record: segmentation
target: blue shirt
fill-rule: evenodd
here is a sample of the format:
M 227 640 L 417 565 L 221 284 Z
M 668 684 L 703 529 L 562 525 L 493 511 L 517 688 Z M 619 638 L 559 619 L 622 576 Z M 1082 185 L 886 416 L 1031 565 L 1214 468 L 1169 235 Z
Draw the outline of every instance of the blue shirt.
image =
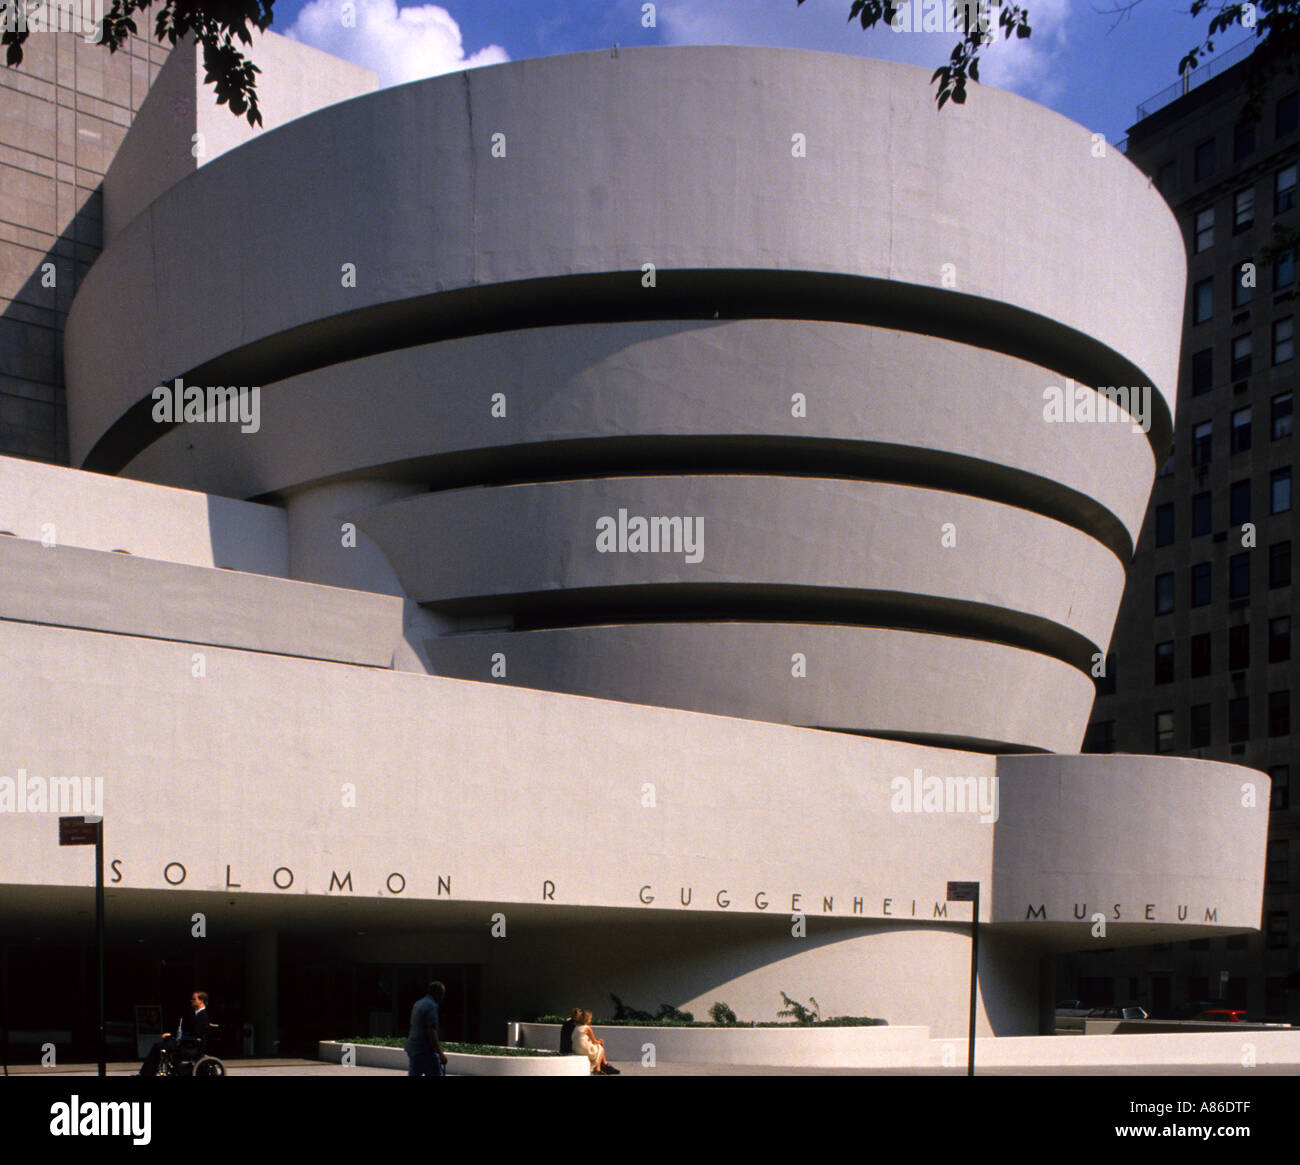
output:
M 409 1054 L 432 1053 L 435 1048 L 428 1038 L 427 1029 L 432 1026 L 436 1031 L 439 1024 L 439 1005 L 431 995 L 427 994 L 413 1005 L 411 1016 L 411 1024 L 407 1050 Z

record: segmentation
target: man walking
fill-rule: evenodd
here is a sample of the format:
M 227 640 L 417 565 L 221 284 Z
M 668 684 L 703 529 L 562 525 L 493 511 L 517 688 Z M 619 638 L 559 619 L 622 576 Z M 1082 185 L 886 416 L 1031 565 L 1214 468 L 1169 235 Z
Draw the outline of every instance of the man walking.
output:
M 408 1076 L 427 1076 L 436 1077 L 445 1075 L 446 1058 L 439 1041 L 438 1030 L 440 1015 L 440 1007 L 446 992 L 444 984 L 435 980 L 429 984 L 427 994 L 416 1002 L 412 1008 L 410 1032 L 406 1047 L 409 1063 Z

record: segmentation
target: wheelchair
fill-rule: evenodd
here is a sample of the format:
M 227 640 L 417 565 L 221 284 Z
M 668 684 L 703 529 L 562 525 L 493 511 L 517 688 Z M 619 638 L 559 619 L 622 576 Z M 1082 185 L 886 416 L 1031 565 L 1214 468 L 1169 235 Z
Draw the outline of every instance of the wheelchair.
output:
M 227 1074 L 224 1062 L 210 1051 L 216 1041 L 218 1025 L 210 1024 L 207 1036 L 200 1049 L 179 1049 L 163 1052 L 159 1065 L 158 1075 L 163 1076 L 219 1077 Z

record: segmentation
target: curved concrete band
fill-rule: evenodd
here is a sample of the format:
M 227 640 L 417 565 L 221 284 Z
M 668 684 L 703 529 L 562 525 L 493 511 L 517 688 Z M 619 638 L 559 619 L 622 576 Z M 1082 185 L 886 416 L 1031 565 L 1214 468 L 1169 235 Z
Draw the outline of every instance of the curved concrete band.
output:
M 538 301 L 573 295 L 571 323 L 583 321 L 582 286 L 565 280 L 605 279 L 591 288 L 638 318 L 673 317 L 672 302 L 713 272 L 723 299 L 767 278 L 770 294 L 824 291 L 845 313 L 907 311 L 907 330 L 968 336 L 987 323 L 989 349 L 1038 352 L 1034 359 L 1064 375 L 1083 364 L 1154 387 L 1160 418 L 1152 439 L 1162 444 L 1172 412 L 1185 272 L 1180 231 L 1158 192 L 1118 151 L 1097 152 L 1087 130 L 1009 93 L 982 89 L 979 109 L 953 106 L 937 119 L 924 70 L 825 54 L 750 48 L 680 48 L 598 53 L 526 61 L 384 90 L 299 119 L 213 161 L 160 196 L 117 237 L 88 274 L 73 306 L 65 335 L 72 459 L 81 464 L 114 426 L 157 385 L 191 373 L 260 375 L 259 384 L 333 362 L 314 350 L 333 333 L 370 332 L 371 351 L 417 341 L 430 298 L 460 294 L 436 327 L 443 336 L 498 329 L 514 288 Z M 113 457 L 123 464 L 158 434 L 147 427 L 117 432 Z M 1015 228 L 979 230 L 975 201 Z M 491 321 L 477 316 L 471 293 L 492 306 Z M 383 213 L 370 213 L 375 189 L 384 190 Z M 158 324 L 141 332 L 133 326 L 142 315 Z M 1106 208 L 1106 230 L 1096 230 L 1097 208 Z M 334 162 L 346 142 L 348 166 Z
M 498 479 L 606 472 L 639 456 L 647 469 L 668 469 L 672 457 L 689 460 L 698 471 L 744 464 L 814 467 L 824 475 L 907 476 L 913 482 L 1000 498 L 1069 522 L 1114 546 L 1126 563 L 1138 535 L 1155 466 L 1149 443 L 1125 413 L 1103 423 L 1047 423 L 1044 394 L 1066 383 L 1050 370 L 995 352 L 923 335 L 834 322 L 744 319 L 724 322 L 662 321 L 561 326 L 470 337 L 386 352 L 287 378 L 262 391 L 260 429 L 237 438 L 221 426 L 185 425 L 168 430 L 133 459 L 124 472 L 133 477 L 244 498 L 274 494 L 330 477 L 378 472 L 442 484 L 492 484 Z M 504 415 L 493 409 L 499 393 Z
M 990 751 L 1074 750 L 1082 739 L 1095 692 L 1092 680 L 1079 670 L 1050 657 L 997 643 L 895 629 L 831 626 L 808 623 L 717 623 L 608 625 L 522 632 L 483 632 L 431 639 L 426 645 L 435 670 L 440 675 L 797 725 L 896 736 L 933 744 Z
M 511 611 L 511 597 L 539 593 L 649 587 L 680 587 L 688 604 L 692 587 L 785 588 L 797 613 L 800 592 L 822 590 L 916 596 L 930 603 L 990 607 L 1015 622 L 1052 624 L 1038 636 L 1064 632 L 1042 648 L 1055 648 L 1083 667 L 1109 635 L 1123 587 L 1124 568 L 1101 544 L 1072 528 L 1016 508 L 969 497 L 889 483 L 738 475 L 676 476 L 567 481 L 419 494 L 353 513 L 357 526 L 383 548 L 410 598 L 447 611 Z M 636 538 L 638 521 L 647 531 L 644 547 Z

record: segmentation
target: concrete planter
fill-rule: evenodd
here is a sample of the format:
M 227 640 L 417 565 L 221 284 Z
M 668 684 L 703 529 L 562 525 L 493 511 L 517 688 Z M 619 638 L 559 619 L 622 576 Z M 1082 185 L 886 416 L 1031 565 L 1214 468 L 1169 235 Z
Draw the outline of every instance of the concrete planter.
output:
M 911 1062 L 924 1054 L 930 1032 L 926 1026 L 802 1027 L 765 1028 L 741 1026 L 720 1028 L 592 1026 L 604 1043 L 609 1060 L 643 1062 L 652 1046 L 656 1063 L 700 1063 L 742 1066 L 828 1067 L 874 1067 Z M 507 1025 L 507 1038 L 524 1047 L 558 1051 L 559 1025 L 521 1023 Z
M 447 1052 L 447 1072 L 452 1075 L 475 1076 L 588 1076 L 589 1072 L 586 1059 L 576 1057 L 490 1056 Z M 353 1045 L 356 1053 L 355 1063 L 359 1066 L 390 1068 L 407 1071 L 408 1059 L 403 1048 L 360 1044 Z M 323 1041 L 318 1044 L 318 1059 L 333 1063 L 342 1063 L 344 1043 L 335 1041 Z

